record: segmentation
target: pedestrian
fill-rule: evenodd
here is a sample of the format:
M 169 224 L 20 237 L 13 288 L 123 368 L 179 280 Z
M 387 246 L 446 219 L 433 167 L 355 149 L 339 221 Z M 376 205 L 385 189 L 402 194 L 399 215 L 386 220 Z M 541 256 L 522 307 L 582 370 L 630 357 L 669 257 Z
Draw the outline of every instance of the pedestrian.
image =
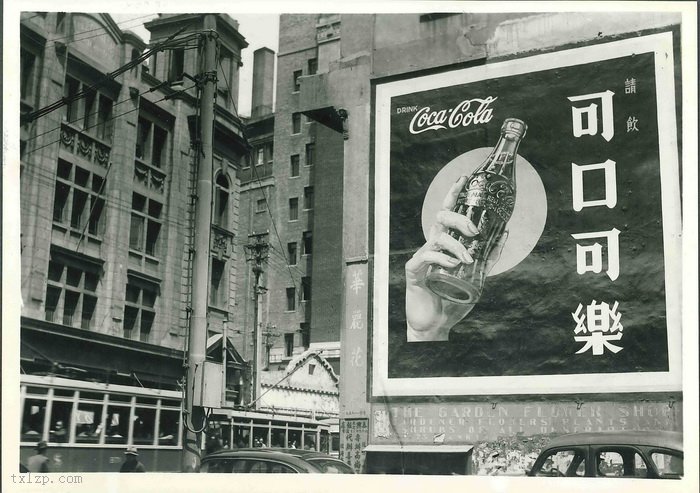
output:
M 124 453 L 125 459 L 120 469 L 120 473 L 139 472 L 147 472 L 144 466 L 138 459 L 138 451 L 136 447 L 128 447 Z
M 39 441 L 35 447 L 37 451 L 35 455 L 30 456 L 27 462 L 27 468 L 30 472 L 41 473 L 50 472 L 49 465 L 50 460 L 45 454 L 48 447 L 46 441 Z

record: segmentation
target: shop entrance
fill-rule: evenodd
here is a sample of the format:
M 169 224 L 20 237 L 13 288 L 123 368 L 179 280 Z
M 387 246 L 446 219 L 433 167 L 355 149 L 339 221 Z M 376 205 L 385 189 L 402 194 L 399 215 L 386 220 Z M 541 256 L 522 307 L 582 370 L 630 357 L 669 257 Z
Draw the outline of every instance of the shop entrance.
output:
M 460 446 L 450 445 L 370 445 L 365 450 L 366 454 L 365 473 L 370 474 L 429 475 L 467 475 L 472 474 L 472 453 L 473 447 L 469 445 Z

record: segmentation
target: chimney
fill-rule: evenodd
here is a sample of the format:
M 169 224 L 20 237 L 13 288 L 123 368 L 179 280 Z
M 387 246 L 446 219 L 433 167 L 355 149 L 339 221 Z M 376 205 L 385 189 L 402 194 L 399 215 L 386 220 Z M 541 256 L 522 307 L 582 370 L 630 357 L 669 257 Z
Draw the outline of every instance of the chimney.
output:
M 272 113 L 273 92 L 275 52 L 267 47 L 263 47 L 254 52 L 253 71 L 252 97 L 251 106 L 251 117 L 255 118 L 270 114 Z

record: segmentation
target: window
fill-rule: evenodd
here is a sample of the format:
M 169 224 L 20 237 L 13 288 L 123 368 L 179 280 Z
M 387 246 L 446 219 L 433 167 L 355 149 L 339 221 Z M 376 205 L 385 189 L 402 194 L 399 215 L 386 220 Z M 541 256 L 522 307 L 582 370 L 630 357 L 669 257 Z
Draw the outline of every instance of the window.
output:
M 288 287 L 286 289 L 287 307 L 287 311 L 294 311 L 296 308 L 296 292 L 295 287 Z
M 306 276 L 305 276 L 301 278 L 302 292 L 302 301 L 310 301 L 311 299 L 311 278 Z
M 43 438 L 44 422 L 46 411 L 47 403 L 46 399 L 40 398 L 28 398 L 24 400 L 21 434 L 21 441 L 28 441 L 34 444 Z
M 317 58 L 312 58 L 308 60 L 308 73 L 309 75 L 313 75 L 317 73 L 318 67 L 318 62 Z
M 301 113 L 292 113 L 292 134 L 299 134 L 301 131 Z
M 298 70 L 293 72 L 293 91 L 297 93 L 300 89 L 300 83 L 299 79 L 302 75 L 302 70 Z
M 659 475 L 663 478 L 681 478 L 684 474 L 684 460 L 682 456 L 663 451 L 654 451 L 651 455 L 651 459 L 656 465 Z
M 288 261 L 288 265 L 296 265 L 297 263 L 297 243 L 295 242 L 290 242 L 289 241 L 287 251 L 288 249 L 288 255 L 287 259 Z
M 104 429 L 103 420 L 103 402 L 80 402 L 75 415 L 76 429 L 76 442 L 81 443 L 98 443 L 103 429 Z M 81 391 L 81 398 L 83 393 Z
M 228 212 L 229 206 L 228 204 L 230 191 L 229 190 L 229 181 L 223 173 L 219 173 L 216 179 L 215 186 L 215 201 L 214 208 L 213 223 L 218 226 L 224 228 L 228 228 Z
M 154 442 L 154 435 L 156 416 L 156 408 L 135 407 L 134 411 L 133 426 L 133 443 L 137 445 L 152 445 Z
M 129 245 L 131 250 L 141 252 L 151 256 L 158 256 L 159 236 L 162 224 L 161 215 L 163 205 L 159 202 L 134 192 L 132 196 L 132 208 L 130 232 L 130 241 Z
M 35 76 L 36 56 L 32 53 L 22 48 L 21 47 L 20 54 L 20 96 L 21 100 L 31 100 L 34 96 L 34 84 Z
M 96 90 L 90 88 L 90 86 L 70 76 L 66 76 L 64 87 L 64 97 L 68 100 L 64 117 L 66 121 L 79 127 L 90 135 L 106 142 L 111 142 L 112 136 L 112 99 Z M 77 97 L 80 92 L 84 92 L 84 97 Z
M 256 212 L 265 212 L 267 209 L 267 202 L 265 198 L 261 198 L 263 199 L 258 199 L 256 203 Z
M 314 164 L 315 160 L 315 144 L 313 143 L 308 143 L 310 144 L 306 144 L 306 166 L 311 166 Z
M 102 216 L 105 204 L 104 191 L 105 180 L 104 176 L 61 159 L 58 159 L 53 210 L 53 219 L 54 223 L 64 224 L 69 223 L 70 227 L 82 234 L 86 226 L 89 235 L 102 235 L 104 224 Z
M 298 177 L 300 174 L 300 156 L 297 154 L 291 156 L 290 161 L 290 176 L 293 177 Z
M 210 281 L 209 304 L 214 306 L 223 307 L 226 305 L 225 272 L 226 263 L 224 261 L 212 258 Z
M 256 149 L 256 164 L 257 166 L 265 164 L 264 163 L 264 147 L 261 146 Z
M 267 157 L 267 162 L 269 163 L 273 163 L 274 145 L 272 142 L 269 142 L 265 144 L 265 153 Z
M 302 255 L 310 255 L 312 252 L 312 231 L 305 231 L 302 235 Z
M 85 329 L 92 328 L 97 299 L 96 291 L 100 275 L 96 266 L 82 265 L 76 260 L 65 258 L 59 253 L 52 251 L 47 278 L 47 288 L 45 304 L 45 315 L 47 321 L 59 323 L 70 326 L 78 326 Z
M 290 221 L 294 221 L 298 220 L 298 202 L 299 202 L 298 198 L 292 198 L 290 199 L 289 200 L 289 219 Z
M 285 333 L 284 335 L 285 351 L 285 356 L 290 358 L 293 354 L 294 342 L 294 334 L 292 333 Z
M 136 147 L 135 150 L 135 157 L 145 163 L 161 169 L 165 163 L 166 157 L 166 151 L 168 135 L 168 131 L 150 120 L 143 117 L 139 117 L 138 123 Z
M 177 81 L 181 80 L 184 72 L 184 48 L 179 48 L 170 50 L 170 64 L 168 77 L 168 81 Z
M 250 168 L 251 162 L 251 158 L 249 154 L 244 154 L 241 158 L 241 169 L 245 169 Z
M 130 405 L 109 405 L 107 413 L 106 434 L 105 442 L 108 444 L 126 444 L 127 442 L 129 431 Z
M 150 339 L 155 317 L 155 305 L 158 294 L 158 286 L 143 280 L 130 276 L 126 288 L 124 315 L 123 326 L 125 338 L 139 340 L 143 342 L 150 342 Z
M 555 450 L 548 455 L 539 470 L 534 474 L 537 476 L 554 477 L 565 476 L 585 476 L 585 456 L 584 452 L 575 450 Z
M 306 349 L 308 349 L 310 345 L 310 327 L 309 323 L 300 323 L 300 329 L 302 341 L 302 346 Z
M 313 188 L 312 186 L 308 186 L 304 188 L 304 209 L 309 210 L 309 209 L 313 209 L 314 199 L 314 193 Z
M 614 450 L 602 450 L 597 452 L 596 457 L 596 476 L 605 477 L 647 477 L 647 466 L 642 456 L 631 448 L 621 447 Z

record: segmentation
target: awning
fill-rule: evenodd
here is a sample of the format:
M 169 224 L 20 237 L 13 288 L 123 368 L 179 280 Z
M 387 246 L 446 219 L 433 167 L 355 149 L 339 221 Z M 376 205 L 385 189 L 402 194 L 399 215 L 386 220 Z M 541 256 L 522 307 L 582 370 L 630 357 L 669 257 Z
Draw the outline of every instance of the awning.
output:
M 363 450 L 367 452 L 412 453 L 467 453 L 473 449 L 473 445 L 451 445 L 437 444 L 433 445 L 429 444 L 410 445 L 388 444 L 373 444 L 368 446 Z

